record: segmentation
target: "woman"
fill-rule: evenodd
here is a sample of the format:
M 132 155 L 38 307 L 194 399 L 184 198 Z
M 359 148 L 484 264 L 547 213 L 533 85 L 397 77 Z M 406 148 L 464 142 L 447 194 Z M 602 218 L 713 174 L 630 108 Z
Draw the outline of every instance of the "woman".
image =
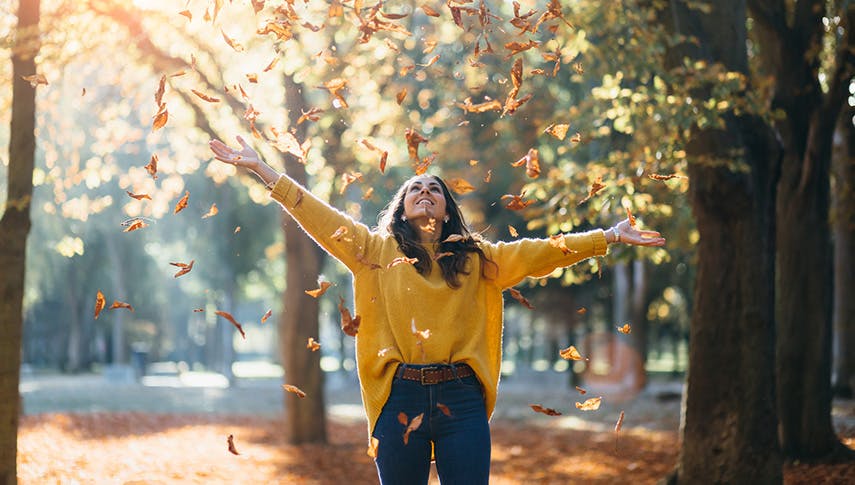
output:
M 647 246 L 662 246 L 666 241 L 655 231 L 637 231 L 626 219 L 610 229 L 563 235 L 566 249 L 548 239 L 522 239 L 507 243 L 490 243 L 471 233 L 444 181 L 433 175 L 416 176 L 404 183 L 382 214 L 378 230 L 372 230 L 326 204 L 286 175 L 275 172 L 241 137 L 236 137 L 242 148 L 233 149 L 217 139 L 209 142 L 216 159 L 254 172 L 272 190 L 271 195 L 319 245 L 350 269 L 354 279 L 355 313 L 361 317 L 356 343 L 358 377 L 372 441 L 376 446 L 376 461 L 381 484 L 427 484 L 432 455 L 442 484 L 488 484 L 491 446 L 488 421 L 494 409 L 500 372 L 503 313 L 502 291 L 530 276 L 542 277 L 561 267 L 607 253 L 607 244 L 617 242 Z

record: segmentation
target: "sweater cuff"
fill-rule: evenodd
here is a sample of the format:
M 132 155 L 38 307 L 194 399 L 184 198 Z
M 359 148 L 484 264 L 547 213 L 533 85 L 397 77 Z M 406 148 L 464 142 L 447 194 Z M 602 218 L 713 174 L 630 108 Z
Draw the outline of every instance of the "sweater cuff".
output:
M 594 256 L 605 256 L 608 252 L 608 245 L 605 234 L 605 230 L 599 230 L 593 231 L 590 233 L 592 239 Z
M 294 183 L 290 178 L 284 175 L 281 175 L 271 190 L 270 197 L 286 207 L 293 207 L 295 200 L 289 200 L 289 198 L 294 199 L 291 188 L 293 187 Z

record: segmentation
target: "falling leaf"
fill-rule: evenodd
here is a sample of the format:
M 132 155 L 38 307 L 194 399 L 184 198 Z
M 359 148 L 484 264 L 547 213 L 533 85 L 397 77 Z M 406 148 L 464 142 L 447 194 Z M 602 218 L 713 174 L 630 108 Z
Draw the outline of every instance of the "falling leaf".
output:
M 567 348 L 560 350 L 559 353 L 561 357 L 567 360 L 572 360 L 576 361 L 585 360 L 590 360 L 581 356 L 581 355 L 575 347 L 572 345 Z
M 220 99 L 218 98 L 213 97 L 201 92 L 191 88 L 191 92 L 201 99 L 207 102 L 216 103 L 220 102 Z
M 224 318 L 228 320 L 231 324 L 237 328 L 243 338 L 246 339 L 245 333 L 243 329 L 241 324 L 229 313 L 224 311 L 216 311 L 215 314 Z
M 397 416 L 398 421 L 401 425 L 406 426 L 408 425 L 409 421 L 409 419 L 405 412 L 400 412 Z
M 431 66 L 439 60 L 440 56 L 438 53 L 437 55 L 433 56 L 427 63 L 423 64 L 419 64 L 419 66 L 425 67 L 429 67 Z
M 403 435 L 403 441 L 405 445 L 407 445 L 409 436 L 411 432 L 417 430 L 421 426 L 424 414 L 425 413 L 421 413 L 410 421 L 408 426 Z
M 218 209 L 215 203 L 212 203 L 212 205 L 208 212 L 202 216 L 202 219 L 204 219 L 212 217 L 218 214 Z
M 586 390 L 578 386 L 575 386 L 575 389 L 582 395 L 586 394 L 587 392 Z
M 440 14 L 427 5 L 422 5 L 420 8 L 423 10 L 426 15 L 433 17 L 438 17 L 441 15 Z
M 185 191 L 185 193 L 183 197 L 178 201 L 174 209 L 174 213 L 176 214 L 183 210 L 183 209 L 187 207 L 189 198 L 189 191 Z
M 518 237 L 518 232 L 513 226 L 509 225 L 508 224 L 508 229 L 511 236 L 514 237 Z
M 115 300 L 109 308 L 110 309 L 117 309 L 122 308 L 130 310 L 132 312 L 134 311 L 133 307 L 128 303 L 119 301 Z
M 227 439 L 228 447 L 228 451 L 235 455 L 240 455 L 240 454 L 236 449 L 236 448 L 234 444 L 234 439 L 233 435 L 230 434 Z
M 251 0 L 251 3 L 255 14 L 257 14 L 264 9 L 265 0 Z
M 396 100 L 398 105 L 401 105 L 407 95 L 407 90 L 408 89 L 404 88 L 403 89 L 399 91 L 396 95 Z
M 568 248 L 566 245 L 566 237 L 562 234 L 558 234 L 550 236 L 549 242 L 551 246 L 561 250 L 564 255 L 565 255 L 577 252 Z
M 625 208 L 629 222 L 631 227 L 636 227 L 636 219 L 628 207 L 625 207 Z
M 181 276 L 190 272 L 194 264 L 195 260 L 191 260 L 191 263 L 171 262 L 168 264 L 181 268 L 174 276 L 175 279 Z
M 580 315 L 583 315 L 587 313 L 587 308 L 583 307 L 579 307 L 581 308 L 577 309 L 576 313 Z
M 500 100 L 487 98 L 486 100 L 480 103 L 474 104 L 471 101 L 471 97 L 467 97 L 462 103 L 455 104 L 460 108 L 469 113 L 484 113 L 490 111 L 496 111 L 501 110 L 503 106 Z
M 414 169 L 415 175 L 421 175 L 425 173 L 436 157 L 436 153 L 435 153 L 427 157 L 426 157 L 419 162 Z
M 231 38 L 221 29 L 222 36 L 226 43 L 231 47 L 237 52 L 241 52 L 244 50 L 243 46 Z
M 327 82 L 321 87 L 328 90 L 331 96 L 340 103 L 341 107 L 348 108 L 349 106 L 345 99 L 339 92 L 344 89 L 347 85 L 347 80 L 343 78 L 336 78 Z
M 528 43 L 514 42 L 505 43 L 504 48 L 511 52 L 505 58 L 509 58 L 517 54 L 538 46 L 540 45 L 540 43 L 531 39 Z
M 188 20 L 188 21 L 192 21 L 192 13 L 188 10 L 184 10 L 180 12 L 179 11 L 179 15 L 185 16 Z
M 320 349 L 321 345 L 319 342 L 315 341 L 313 337 L 309 337 L 307 341 L 307 345 L 306 348 L 311 349 L 312 353 Z
M 492 176 L 492 169 L 488 169 L 488 170 L 483 180 L 486 183 L 490 183 Z
M 563 141 L 565 138 L 570 125 L 568 124 L 552 124 L 543 131 L 558 139 Z
M 340 296 L 340 302 L 338 306 L 341 316 L 341 328 L 344 333 L 352 337 L 357 335 L 360 323 L 361 317 L 357 315 L 358 316 L 351 317 L 350 311 L 344 306 L 344 299 Z
M 588 399 L 582 403 L 576 402 L 575 404 L 576 408 L 585 411 L 590 411 L 599 409 L 603 397 L 592 398 Z
M 559 416 L 563 414 L 555 409 L 544 407 L 538 404 L 530 404 L 529 406 L 536 412 L 548 415 L 549 416 Z
M 287 384 L 283 384 L 282 387 L 288 392 L 294 393 L 295 394 L 300 398 L 304 398 L 306 397 L 306 393 L 295 386 Z
M 233 232 L 233 234 L 236 234 L 241 231 L 241 226 L 236 226 Z
M 578 132 L 577 132 L 571 137 L 570 142 L 575 143 L 581 143 L 582 141 L 582 135 Z
M 393 349 L 389 347 L 385 347 L 387 348 L 380 349 L 377 354 L 379 358 L 380 357 L 382 358 L 384 357 Z
M 475 187 L 470 184 L 469 182 L 464 179 L 460 178 L 454 178 L 447 180 L 448 186 L 456 193 L 462 195 L 474 191 Z
M 422 231 L 432 234 L 435 232 L 436 228 L 436 219 L 432 217 L 430 217 L 426 225 L 421 225 L 419 226 Z
M 580 201 L 577 205 L 581 205 L 599 192 L 606 187 L 602 182 L 602 178 L 598 177 L 592 184 L 586 197 Z
M 512 163 L 512 166 L 516 167 L 524 164 L 526 168 L 526 175 L 530 178 L 537 178 L 540 174 L 541 171 L 539 161 L 539 154 L 538 149 L 530 148 L 525 156 L 520 159 L 516 162 Z
M 46 78 L 43 74 L 37 74 L 39 73 L 31 75 L 25 76 L 21 76 L 22 79 L 29 82 L 33 88 L 34 88 L 41 84 L 48 85 L 48 82 Z
M 440 260 L 440 259 L 445 257 L 454 256 L 454 252 L 447 251 L 445 252 L 436 253 L 433 257 L 433 260 L 436 261 Z
M 517 290 L 514 288 L 508 288 L 509 292 L 512 297 L 518 301 L 528 309 L 533 310 L 534 308 L 532 304 Z
M 418 258 L 411 258 L 404 256 L 394 258 L 391 262 L 386 265 L 386 269 L 390 269 L 400 264 L 414 264 L 418 262 Z
M 442 413 L 449 417 L 453 416 L 449 408 L 444 404 L 438 402 L 436 406 L 440 409 Z
M 330 238 L 336 241 L 341 241 L 348 232 L 348 228 L 345 226 L 341 226 L 335 230 L 330 236 Z
M 304 290 L 305 293 L 315 298 L 322 296 L 326 292 L 328 288 L 332 286 L 332 283 L 325 281 L 319 281 L 319 289 L 308 290 Z
M 160 109 L 163 105 L 162 99 L 165 92 L 166 75 L 162 75 L 159 81 L 158 87 L 155 93 L 155 102 L 156 104 Z
M 256 73 L 246 73 L 245 75 L 247 79 L 250 83 L 257 83 L 258 81 L 258 74 Z
M 144 228 L 148 226 L 146 222 L 141 219 L 132 219 L 127 225 L 126 229 L 122 232 L 129 232 Z
M 621 430 L 625 415 L 625 412 L 622 410 L 620 413 L 614 429 L 615 433 L 617 433 Z
M 584 73 L 584 69 L 581 62 L 578 62 L 573 64 L 573 67 L 577 74 L 581 74 L 580 75 Z
M 144 167 L 151 177 L 155 180 L 158 178 L 157 173 L 158 168 L 157 167 L 159 158 L 158 158 L 157 154 L 152 154 L 149 164 Z
M 405 133 L 406 140 L 408 149 L 408 153 L 412 161 L 417 162 L 419 161 L 418 151 L 420 143 L 427 143 L 429 140 L 420 134 L 414 129 L 408 128 Z
M 353 172 L 351 173 L 343 173 L 341 176 L 341 185 L 339 189 L 339 194 L 343 194 L 346 190 L 349 185 L 357 181 L 362 181 L 363 176 L 361 172 Z
M 153 119 L 152 132 L 156 131 L 161 128 L 167 123 L 168 119 L 168 110 L 166 109 L 166 105 L 164 102 L 161 106 L 156 114 Z
M 523 201 L 522 198 L 526 192 L 524 191 L 519 195 L 506 194 L 501 197 L 502 200 L 509 199 L 511 201 L 507 203 L 505 207 L 511 210 L 520 210 L 524 209 L 530 205 L 535 201 L 533 200 Z
M 430 329 L 421 330 L 421 331 L 416 328 L 415 323 L 415 319 L 411 319 L 411 333 L 415 336 L 417 340 L 422 341 L 426 340 L 430 338 L 431 333 Z
M 318 108 L 313 107 L 306 111 L 301 111 L 301 115 L 298 119 L 297 124 L 298 125 L 307 120 L 317 122 L 320 118 L 319 114 L 325 110 Z
M 618 327 L 617 328 L 618 332 L 622 333 L 623 334 L 629 334 L 631 331 L 631 327 L 629 323 L 627 323 L 622 326 Z
M 195 308 L 197 309 L 193 309 L 193 311 L 194 313 L 199 312 L 204 312 L 204 309 L 202 308 Z
M 99 289 L 96 296 L 96 301 L 94 311 L 94 319 L 98 319 L 100 313 L 104 308 L 106 304 L 106 300 L 105 300 L 104 296 Z
M 676 178 L 684 178 L 686 177 L 676 174 L 669 174 L 665 175 L 659 174 L 648 174 L 648 178 L 659 181 L 665 181 Z
M 266 322 L 272 315 L 272 309 L 268 309 L 263 316 L 262 316 L 260 321 L 262 324 Z
M 279 62 L 279 58 L 278 56 L 273 58 L 269 64 L 264 68 L 262 72 L 268 72 L 274 68 L 278 63 Z
M 443 243 L 447 243 L 458 242 L 462 241 L 466 239 L 465 237 L 459 234 L 450 234 L 446 239 L 441 242 Z
M 137 200 L 147 199 L 148 200 L 152 200 L 150 196 L 147 194 L 135 194 L 129 191 L 126 191 L 126 192 L 128 196 Z

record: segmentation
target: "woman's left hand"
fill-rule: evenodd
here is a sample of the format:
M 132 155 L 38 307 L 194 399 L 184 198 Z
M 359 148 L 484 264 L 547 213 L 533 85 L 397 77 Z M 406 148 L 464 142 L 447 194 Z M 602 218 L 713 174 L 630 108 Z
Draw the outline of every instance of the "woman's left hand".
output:
M 617 242 L 633 245 L 644 246 L 664 246 L 666 240 L 656 231 L 639 230 L 632 226 L 629 219 L 625 219 L 612 227 L 617 237 Z

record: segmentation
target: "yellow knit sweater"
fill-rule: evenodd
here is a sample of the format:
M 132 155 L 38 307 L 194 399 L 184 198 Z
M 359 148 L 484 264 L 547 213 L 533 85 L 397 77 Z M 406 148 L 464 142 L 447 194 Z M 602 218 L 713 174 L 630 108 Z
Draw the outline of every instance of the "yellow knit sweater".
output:
M 546 276 L 558 267 L 568 266 L 587 258 L 607 254 L 607 244 L 603 230 L 565 235 L 566 246 L 572 251 L 566 255 L 544 239 L 521 239 L 507 243 L 480 242 L 481 249 L 498 267 L 495 278 L 483 278 L 478 263 L 469 262 L 469 275 L 460 274 L 461 287 L 452 290 L 446 283 L 436 262 L 428 276 L 420 275 L 411 264 L 399 264 L 387 269 L 389 263 L 403 255 L 393 237 L 381 235 L 317 198 L 286 175 L 282 175 L 270 193 L 318 244 L 347 267 L 353 275 L 355 314 L 362 317 L 356 340 L 357 367 L 363 403 L 367 416 L 370 435 L 388 397 L 397 365 L 401 362 L 415 364 L 464 362 L 473 368 L 485 390 L 487 414 L 491 416 L 495 406 L 500 375 L 503 317 L 503 290 L 517 284 L 525 278 Z M 413 324 L 420 331 L 430 329 L 430 337 L 419 344 L 411 328 Z

